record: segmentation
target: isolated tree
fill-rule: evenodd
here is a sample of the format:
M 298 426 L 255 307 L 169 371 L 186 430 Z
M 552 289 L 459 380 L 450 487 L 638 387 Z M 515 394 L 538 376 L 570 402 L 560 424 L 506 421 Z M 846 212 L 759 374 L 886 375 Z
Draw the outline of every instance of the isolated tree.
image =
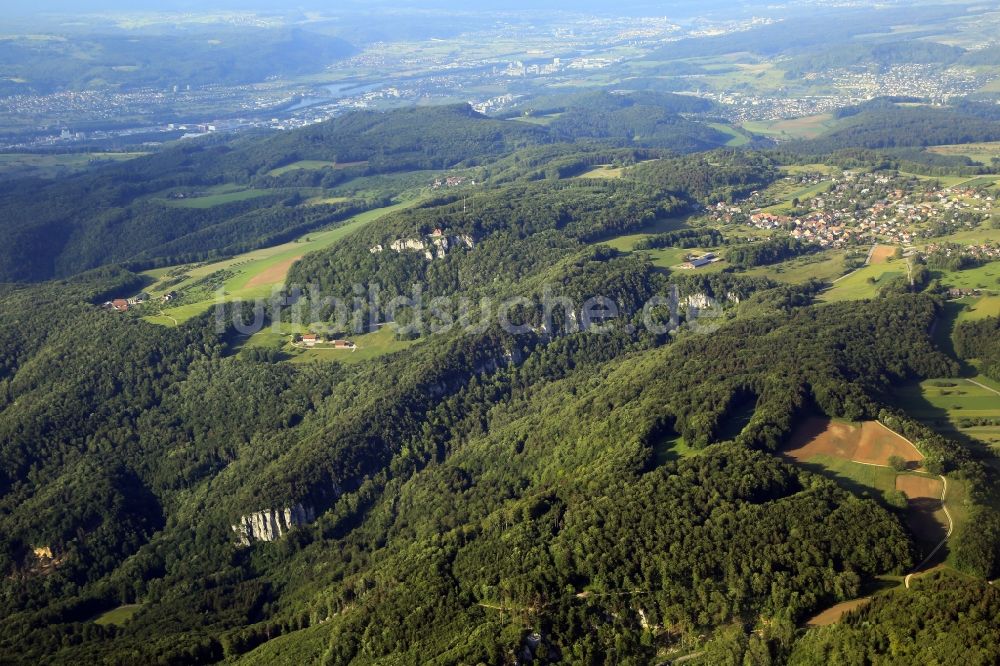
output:
M 906 459 L 901 456 L 897 455 L 891 455 L 888 460 L 889 464 L 895 471 L 900 472 L 905 471 L 908 465 Z

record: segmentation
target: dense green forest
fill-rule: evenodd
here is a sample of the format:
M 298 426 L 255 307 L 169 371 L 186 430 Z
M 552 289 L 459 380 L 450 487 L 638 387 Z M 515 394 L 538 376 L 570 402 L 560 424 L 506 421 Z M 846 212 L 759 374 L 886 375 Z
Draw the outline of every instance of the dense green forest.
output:
M 685 152 L 723 145 L 729 138 L 702 123 L 683 118 L 644 99 L 597 92 L 579 114 L 571 114 L 561 126 L 546 128 L 516 121 L 486 118 L 465 105 L 403 109 L 389 112 L 359 111 L 328 122 L 264 137 L 242 138 L 211 137 L 183 143 L 126 163 L 106 166 L 55 181 L 14 179 L 0 184 L 0 230 L 8 240 L 0 250 L 0 281 L 35 281 L 70 275 L 113 262 L 150 266 L 218 258 L 287 240 L 381 204 L 399 193 L 401 178 L 411 190 L 429 186 L 442 170 L 483 167 L 493 179 L 502 180 L 501 166 L 506 158 L 514 159 L 517 178 L 564 177 L 607 158 L 636 162 L 669 150 Z M 542 173 L 531 176 L 513 153 L 532 146 L 544 156 Z M 313 195 L 330 192 L 343 203 L 316 205 L 308 203 Z M 322 168 L 293 168 L 303 160 L 329 163 Z M 576 139 L 593 144 L 590 150 L 565 143 Z M 179 197 L 195 201 L 191 206 L 178 206 Z M 666 183 L 666 189 L 687 187 L 687 183 Z M 551 157 L 560 150 L 567 156 L 559 162 Z M 640 146 L 661 151 L 650 153 L 628 146 Z
M 1000 317 L 987 317 L 978 321 L 963 322 L 956 327 L 955 336 L 955 350 L 959 357 L 968 360 L 978 359 L 982 364 L 982 372 L 1000 381 Z
M 789 154 L 728 150 L 678 155 L 668 143 L 694 148 L 688 123 L 630 115 L 661 98 L 638 95 L 626 102 L 601 93 L 588 111 L 548 127 L 483 117 L 464 106 L 358 113 L 300 131 L 238 139 L 212 137 L 56 181 L 0 183 L 4 246 L 0 291 L 0 512 L 0 662 L 15 664 L 659 663 L 690 654 L 693 663 L 771 664 L 876 661 L 894 644 L 907 659 L 960 652 L 987 663 L 999 649 L 990 622 L 997 599 L 980 579 L 996 576 L 1000 565 L 991 462 L 891 406 L 891 389 L 923 378 L 959 376 L 962 360 L 994 356 L 996 318 L 956 328 L 956 359 L 937 346 L 932 333 L 947 307 L 922 281 L 888 283 L 870 300 L 823 304 L 817 298 L 828 282 L 783 283 L 742 272 L 815 249 L 787 238 L 731 243 L 717 227 L 686 227 L 681 215 L 764 188 L 778 180 Z M 335 331 L 350 337 L 397 326 L 386 353 L 353 362 L 288 357 L 291 310 L 271 303 L 261 316 L 284 329 L 247 340 L 240 328 L 257 314 L 251 303 L 234 302 L 171 327 L 149 324 L 141 307 L 120 313 L 99 307 L 106 299 L 146 288 L 138 269 L 269 245 L 398 200 L 401 183 L 418 202 L 375 219 L 292 265 L 285 286 L 313 287 L 292 307 L 311 308 L 316 327 L 339 319 L 334 297 L 349 302 L 377 288 L 387 301 L 418 292 L 436 305 L 428 320 L 413 304 L 394 312 L 361 310 L 360 324 Z M 984 527 L 947 543 L 958 572 L 883 594 L 832 629 L 804 630 L 802 622 L 830 605 L 867 594 L 878 577 L 904 576 L 927 554 L 898 507 L 778 456 L 804 418 L 818 415 L 853 421 L 877 420 L 918 444 L 927 468 L 961 484 L 965 510 Z M 731 266 L 717 272 L 676 271 L 654 263 L 655 249 L 723 245 Z M 238 186 L 259 195 L 206 207 L 178 205 Z M 311 187 L 328 196 L 353 183 L 358 195 L 305 206 Z M 623 168 L 618 179 L 574 178 L 602 163 Z M 649 146 L 628 137 L 641 120 L 663 135 Z M 592 318 L 585 303 L 600 295 L 616 307 Z M 466 315 L 479 325 L 436 330 L 432 324 Z M 612 241 L 651 230 L 633 253 Z M 451 172 L 467 179 L 453 189 L 429 184 Z M 331 163 L 314 169 L 283 169 L 304 160 Z M 508 304 L 505 323 L 490 307 Z

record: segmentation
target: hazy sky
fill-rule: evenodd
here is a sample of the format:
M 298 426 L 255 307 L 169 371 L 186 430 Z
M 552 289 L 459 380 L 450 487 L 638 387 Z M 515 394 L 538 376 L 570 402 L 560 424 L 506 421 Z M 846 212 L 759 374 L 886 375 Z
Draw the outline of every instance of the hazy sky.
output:
M 300 9 L 335 13 L 340 10 L 362 11 L 366 8 L 393 9 L 456 9 L 456 4 L 451 0 L 296 0 L 286 3 L 278 0 L 0 0 L 0 5 L 5 13 L 30 13 L 39 12 L 82 13 L 114 11 L 127 12 L 160 11 L 209 11 L 215 9 L 265 11 L 288 13 Z M 669 0 L 662 2 L 642 0 L 474 0 L 459 5 L 460 11 L 500 11 L 512 9 L 561 9 L 573 11 L 594 11 L 604 13 L 641 13 L 653 15 L 668 15 L 678 11 L 686 13 L 699 7 L 717 10 L 729 6 L 734 10 L 744 8 L 750 5 L 765 6 L 769 3 L 764 0 Z

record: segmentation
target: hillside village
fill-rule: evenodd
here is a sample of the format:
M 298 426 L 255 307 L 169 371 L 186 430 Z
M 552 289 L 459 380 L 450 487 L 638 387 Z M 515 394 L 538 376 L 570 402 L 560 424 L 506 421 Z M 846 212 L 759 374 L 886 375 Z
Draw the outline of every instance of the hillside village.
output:
M 832 177 L 817 172 L 785 177 L 779 184 L 783 190 L 802 191 L 804 199 L 781 200 L 772 190 L 754 192 L 746 200 L 736 203 L 719 202 L 707 210 L 708 217 L 712 222 L 722 224 L 743 224 L 761 230 L 785 230 L 795 238 L 832 248 L 842 248 L 881 242 L 907 246 L 920 239 L 930 239 L 988 223 L 995 211 L 995 192 L 984 187 L 943 187 L 937 181 L 888 172 L 860 173 L 848 172 Z

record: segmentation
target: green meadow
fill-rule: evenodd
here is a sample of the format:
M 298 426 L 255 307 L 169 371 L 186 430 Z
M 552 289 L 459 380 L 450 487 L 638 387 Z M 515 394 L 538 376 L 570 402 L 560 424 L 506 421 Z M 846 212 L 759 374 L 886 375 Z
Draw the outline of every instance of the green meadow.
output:
M 207 310 L 221 298 L 223 302 L 239 299 L 261 298 L 270 296 L 274 289 L 283 285 L 289 266 L 303 255 L 329 246 L 384 215 L 415 205 L 420 199 L 414 199 L 405 202 L 364 212 L 330 229 L 311 233 L 295 241 L 242 254 L 226 260 L 183 268 L 168 269 L 174 274 L 180 273 L 186 276 L 182 281 L 172 284 L 166 279 L 168 270 L 158 269 L 143 274 L 159 280 L 145 290 L 153 297 L 175 290 L 180 291 L 190 287 L 194 290 L 199 282 L 216 274 L 224 276 L 217 291 L 209 290 L 197 301 L 163 309 L 159 316 L 146 318 L 152 323 L 168 323 L 171 317 L 180 323 Z

